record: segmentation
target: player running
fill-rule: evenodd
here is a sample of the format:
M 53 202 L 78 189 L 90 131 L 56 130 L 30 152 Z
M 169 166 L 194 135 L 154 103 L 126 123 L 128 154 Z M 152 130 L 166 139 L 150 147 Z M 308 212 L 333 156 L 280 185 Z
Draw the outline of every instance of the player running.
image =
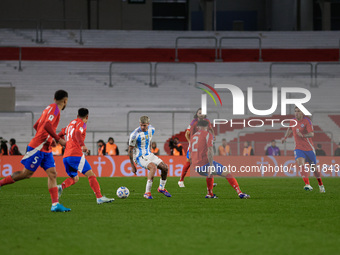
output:
M 207 176 L 206 180 L 207 184 L 207 190 L 208 192 L 205 198 L 218 198 L 213 192 L 213 187 L 214 179 L 213 175 L 218 175 L 226 178 L 230 185 L 234 188 L 238 195 L 242 199 L 246 199 L 251 197 L 248 194 L 242 193 L 237 181 L 229 172 L 222 171 L 224 169 L 223 165 L 213 160 L 214 153 L 213 150 L 213 138 L 212 133 L 208 132 L 208 128 L 209 122 L 205 120 L 201 120 L 197 123 L 198 131 L 190 138 L 190 148 L 191 154 L 192 166 L 200 175 Z
M 305 184 L 304 189 L 308 191 L 314 190 L 310 184 L 308 176 L 309 174 L 309 170 L 313 171 L 318 182 L 319 186 L 319 190 L 321 193 L 325 193 L 325 189 L 321 177 L 321 175 L 316 166 L 316 158 L 314 146 L 311 138 L 314 137 L 314 132 L 312 123 L 310 119 L 304 116 L 304 115 L 298 107 L 295 107 L 295 119 L 290 124 L 291 128 L 287 129 L 285 136 L 282 140 L 282 143 L 284 143 L 289 135 L 293 133 L 295 143 L 295 147 L 294 154 L 297 165 L 299 166 L 302 177 Z M 306 166 L 306 162 L 309 163 L 309 168 Z M 297 123 L 296 127 L 294 125 Z
M 48 176 L 48 188 L 51 196 L 52 202 L 51 212 L 69 212 L 71 209 L 65 207 L 59 203 L 57 183 L 56 179 L 57 175 L 54 158 L 53 158 L 51 146 L 56 141 L 62 145 L 66 145 L 66 141 L 56 134 L 56 129 L 59 123 L 60 117 L 60 110 L 64 110 L 68 101 L 68 93 L 62 89 L 55 92 L 54 99 L 54 103 L 48 106 L 47 106 L 38 120 L 34 125 L 34 129 L 37 131 L 34 137 L 28 145 L 26 153 L 21 161 L 24 166 L 24 170 L 14 172 L 12 175 L 0 180 L 0 186 L 11 184 L 17 181 L 30 178 L 39 166 L 43 168 Z
M 62 130 L 59 134 L 59 136 L 64 137 L 66 134 L 66 146 L 63 158 L 64 165 L 67 173 L 70 177 L 65 180 L 61 185 L 58 185 L 58 193 L 60 198 L 63 190 L 74 184 L 79 181 L 78 171 L 83 174 L 87 177 L 90 185 L 96 196 L 97 200 L 97 204 L 107 203 L 115 200 L 112 198 L 107 198 L 101 194 L 100 187 L 95 175 L 91 169 L 91 167 L 84 155 L 88 152 L 88 150 L 84 143 L 86 136 L 87 122 L 89 117 L 89 113 L 88 109 L 84 108 L 80 108 L 78 111 L 78 115 L 76 119 L 70 122 L 68 126 Z
M 158 188 L 158 192 L 162 193 L 167 197 L 171 197 L 171 195 L 165 188 L 166 183 L 167 179 L 168 167 L 162 160 L 150 152 L 150 146 L 152 138 L 155 132 L 155 128 L 150 125 L 150 118 L 147 116 L 141 116 L 139 121 L 141 126 L 137 128 L 130 134 L 128 154 L 130 158 L 131 165 L 133 174 L 136 174 L 137 170 L 135 164 L 135 163 L 144 168 L 149 170 L 147 180 L 146 189 L 144 197 L 148 199 L 153 199 L 151 192 L 153 181 L 154 176 L 157 170 L 157 168 L 161 170 L 161 175 L 160 184 Z
M 189 144 L 187 151 L 186 158 L 187 156 L 187 161 L 183 168 L 180 180 L 178 182 L 179 187 L 183 188 L 185 187 L 184 183 L 184 179 L 191 165 L 189 156 L 190 154 L 190 139 L 198 130 L 197 124 L 199 120 L 204 120 L 208 121 L 208 129 L 211 134 L 212 134 L 214 141 L 215 139 L 214 131 L 210 122 L 206 117 L 206 115 L 202 115 L 201 110 L 201 108 L 199 108 L 194 116 L 194 118 L 191 122 L 186 131 L 185 136 Z M 214 186 L 218 185 L 214 183 Z

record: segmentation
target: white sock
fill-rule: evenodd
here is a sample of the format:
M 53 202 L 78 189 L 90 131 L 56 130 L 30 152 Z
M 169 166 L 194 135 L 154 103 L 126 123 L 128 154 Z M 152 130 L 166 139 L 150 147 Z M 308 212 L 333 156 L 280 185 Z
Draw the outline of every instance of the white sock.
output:
M 160 183 L 159 188 L 160 190 L 164 190 L 165 188 L 165 187 L 167 180 L 164 180 L 160 179 Z
M 151 180 L 147 180 L 146 189 L 145 193 L 151 192 L 151 190 L 153 182 Z

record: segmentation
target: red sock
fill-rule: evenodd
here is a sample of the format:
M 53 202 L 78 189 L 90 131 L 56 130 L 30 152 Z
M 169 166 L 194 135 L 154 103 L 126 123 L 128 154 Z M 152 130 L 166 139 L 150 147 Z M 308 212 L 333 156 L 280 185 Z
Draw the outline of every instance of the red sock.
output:
M 5 179 L 0 180 L 0 186 L 5 186 L 3 185 L 11 184 L 15 182 L 12 178 L 11 176 L 8 176 L 4 178 Z
M 190 167 L 190 162 L 187 161 L 185 165 L 184 164 L 181 176 L 180 181 L 184 181 L 184 178 L 186 174 Z
M 306 185 L 310 185 L 309 179 L 308 174 L 309 176 L 309 170 L 306 170 L 303 166 L 303 171 L 301 168 L 300 171 L 301 169 L 301 175 L 305 184 Z M 301 167 L 302 168 L 301 166 L 300 169 Z
M 238 194 L 242 193 L 240 189 L 239 185 L 237 181 L 231 174 L 227 174 L 226 178 L 230 185 L 234 188 L 237 193 Z
M 320 172 L 317 171 L 317 169 L 314 173 L 315 176 L 318 182 L 319 186 L 323 185 L 323 182 L 322 181 Z
M 75 182 L 73 178 L 68 178 L 60 185 L 62 185 L 62 189 L 64 189 L 70 186 L 75 184 Z
M 322 179 L 321 178 L 317 178 L 317 179 L 319 186 L 323 185 Z
M 209 195 L 213 195 L 213 187 L 214 179 L 213 177 L 209 178 L 207 176 L 206 180 L 207 184 L 207 190 Z
M 100 189 L 99 183 L 98 182 L 96 178 L 96 176 L 92 176 L 88 177 L 88 178 L 90 186 L 94 192 L 96 196 L 96 198 L 101 198 L 102 196 Z
M 52 204 L 54 203 L 58 203 L 58 187 L 52 187 L 54 188 L 50 188 L 49 191 L 51 196 Z

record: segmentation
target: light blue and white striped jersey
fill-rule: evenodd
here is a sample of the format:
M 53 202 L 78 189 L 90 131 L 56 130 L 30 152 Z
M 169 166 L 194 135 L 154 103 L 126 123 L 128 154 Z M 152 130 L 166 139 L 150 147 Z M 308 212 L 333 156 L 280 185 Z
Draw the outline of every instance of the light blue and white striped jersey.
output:
M 133 146 L 135 147 L 134 152 L 134 157 L 137 158 L 141 156 L 146 156 L 150 154 L 150 146 L 152 138 L 155 132 L 155 128 L 149 124 L 147 132 L 143 132 L 140 127 L 137 128 L 131 133 L 129 141 L 129 146 Z

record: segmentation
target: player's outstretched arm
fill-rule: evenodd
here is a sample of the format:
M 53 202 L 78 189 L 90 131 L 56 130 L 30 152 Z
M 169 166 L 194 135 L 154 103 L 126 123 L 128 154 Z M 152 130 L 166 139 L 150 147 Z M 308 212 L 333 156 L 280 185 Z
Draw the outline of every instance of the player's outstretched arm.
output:
M 132 172 L 136 175 L 137 170 L 133 160 L 133 151 L 134 147 L 133 146 L 129 146 L 128 153 L 129 156 L 132 169 Z
M 187 129 L 185 133 L 185 137 L 187 140 L 189 144 L 190 142 L 190 130 Z

